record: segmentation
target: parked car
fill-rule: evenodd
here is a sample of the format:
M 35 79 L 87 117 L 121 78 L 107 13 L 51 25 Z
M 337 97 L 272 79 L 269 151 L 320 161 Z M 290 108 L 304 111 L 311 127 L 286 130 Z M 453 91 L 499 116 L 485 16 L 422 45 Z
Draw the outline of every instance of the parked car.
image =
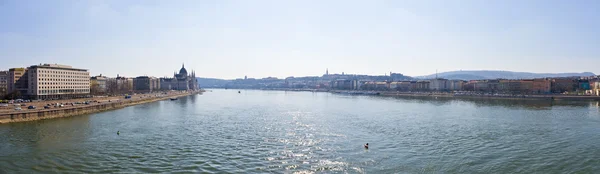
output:
M 8 104 L 0 104 L 0 107 L 8 107 Z
M 26 106 L 26 104 L 22 103 L 24 104 L 19 105 L 22 106 Z
M 44 109 L 48 109 L 52 108 L 48 105 L 44 106 Z
M 32 105 L 31 105 L 27 108 L 30 109 L 36 109 L 36 107 Z
M 19 110 L 23 110 L 19 107 L 16 107 L 14 110 L 21 111 Z

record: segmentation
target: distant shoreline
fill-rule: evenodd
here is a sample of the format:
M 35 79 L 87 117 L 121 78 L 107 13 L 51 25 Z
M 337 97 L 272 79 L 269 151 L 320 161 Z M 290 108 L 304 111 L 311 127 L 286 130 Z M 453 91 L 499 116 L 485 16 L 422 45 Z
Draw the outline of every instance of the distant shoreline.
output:
M 362 95 L 376 95 L 373 93 L 378 93 L 377 96 L 404 97 L 426 97 L 435 98 L 439 97 L 448 98 L 464 98 L 487 99 L 516 100 L 555 100 L 578 101 L 600 101 L 600 96 L 592 96 L 570 95 L 553 94 L 543 95 L 507 95 L 503 96 L 485 95 L 456 95 L 453 93 L 419 92 L 410 92 L 388 91 L 374 91 L 352 90 L 338 90 L 316 89 L 297 89 L 275 88 L 253 89 L 248 89 L 226 88 L 233 90 L 253 90 L 276 91 L 287 91 L 310 92 L 327 92 L 337 94 Z M 225 88 L 212 88 L 215 89 L 227 89 Z
M 600 101 L 600 96 L 583 96 L 561 95 L 528 95 L 506 96 L 480 95 L 457 95 L 449 93 L 401 93 L 387 92 L 383 92 L 380 96 L 387 96 L 410 97 L 428 97 L 435 98 L 439 97 L 448 98 L 459 98 L 482 99 L 487 99 L 510 100 L 546 100 L 550 101 L 555 100 L 578 101 Z

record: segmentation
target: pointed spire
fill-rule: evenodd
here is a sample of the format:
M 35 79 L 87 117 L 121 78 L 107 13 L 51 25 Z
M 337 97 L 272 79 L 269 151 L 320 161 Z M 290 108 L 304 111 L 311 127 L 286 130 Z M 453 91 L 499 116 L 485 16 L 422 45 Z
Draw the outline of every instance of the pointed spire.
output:
M 182 63 L 182 68 L 184 68 L 184 63 Z

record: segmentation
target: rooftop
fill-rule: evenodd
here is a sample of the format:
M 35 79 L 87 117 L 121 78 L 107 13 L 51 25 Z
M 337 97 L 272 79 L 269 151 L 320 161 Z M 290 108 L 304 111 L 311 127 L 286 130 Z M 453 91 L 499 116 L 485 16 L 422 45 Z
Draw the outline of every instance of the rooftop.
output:
M 73 67 L 68 65 L 52 64 L 41 64 L 37 65 L 33 65 L 28 68 L 41 68 L 58 69 L 72 70 L 83 71 L 87 71 L 87 69 L 85 69 L 73 68 Z

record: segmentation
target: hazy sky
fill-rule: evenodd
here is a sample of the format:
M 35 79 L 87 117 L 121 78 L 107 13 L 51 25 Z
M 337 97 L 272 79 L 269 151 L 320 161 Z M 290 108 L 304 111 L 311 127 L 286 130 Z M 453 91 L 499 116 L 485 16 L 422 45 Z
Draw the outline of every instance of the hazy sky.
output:
M 502 70 L 536 72 L 593 72 L 600 75 L 600 1 L 506 0 L 441 0 L 437 1 L 417 0 L 363 1 L 341 0 L 236 0 L 188 0 L 159 1 L 141 0 L 105 0 L 101 1 L 83 0 L 54 1 L 50 0 L 0 0 L 0 69 L 43 63 L 58 63 L 89 69 L 92 74 L 135 76 L 141 75 L 170 76 L 185 63 L 187 70 L 195 69 L 198 76 L 228 78 L 273 76 L 277 77 L 322 75 L 328 67 L 331 73 L 384 74 L 391 71 L 413 76 L 453 70 Z

